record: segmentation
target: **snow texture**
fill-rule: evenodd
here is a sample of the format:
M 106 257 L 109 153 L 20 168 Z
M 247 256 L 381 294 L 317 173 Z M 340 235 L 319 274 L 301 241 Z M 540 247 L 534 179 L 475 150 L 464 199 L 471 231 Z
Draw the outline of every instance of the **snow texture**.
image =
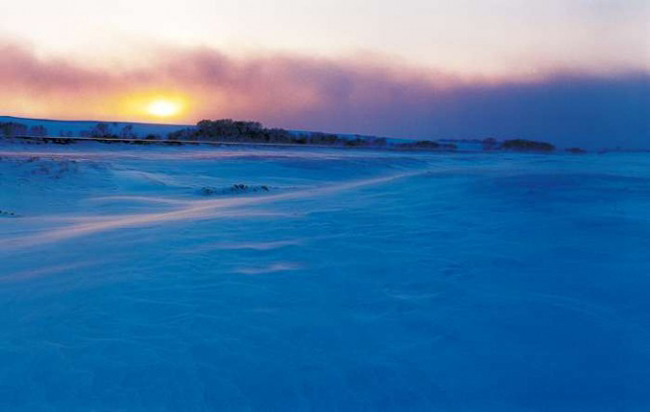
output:
M 650 161 L 647 154 L 566 155 L 402 153 L 364 150 L 183 147 L 141 147 L 84 143 L 71 146 L 0 144 L 0 348 L 0 411 L 645 411 L 650 409 Z

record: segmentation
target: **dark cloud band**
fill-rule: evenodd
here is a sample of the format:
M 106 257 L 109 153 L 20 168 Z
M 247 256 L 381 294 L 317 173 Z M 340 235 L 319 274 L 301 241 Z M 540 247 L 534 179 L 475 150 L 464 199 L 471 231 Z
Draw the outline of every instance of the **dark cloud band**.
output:
M 607 75 L 552 73 L 535 80 L 472 81 L 400 67 L 345 61 L 309 59 L 298 56 L 282 56 L 234 59 L 214 50 L 200 49 L 166 51 L 146 68 L 116 71 L 89 68 L 85 65 L 61 59 L 41 59 L 28 49 L 9 44 L 0 47 L 0 109 L 6 113 L 42 116 L 86 117 L 112 119 L 126 114 L 115 109 L 120 96 L 152 90 L 168 90 L 186 94 L 195 103 L 187 121 L 203 118 L 232 117 L 259 120 L 273 126 L 401 137 L 446 138 L 518 137 L 547 140 L 565 146 L 650 148 L 650 73 L 628 73 Z

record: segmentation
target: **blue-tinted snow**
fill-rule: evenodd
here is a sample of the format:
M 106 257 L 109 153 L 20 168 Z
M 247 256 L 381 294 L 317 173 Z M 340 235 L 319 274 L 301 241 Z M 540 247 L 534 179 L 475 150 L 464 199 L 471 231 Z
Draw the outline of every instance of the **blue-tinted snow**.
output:
M 571 411 L 649 411 L 650 407 L 650 157 L 646 154 L 568 155 L 438 154 L 302 149 L 266 149 L 164 148 L 82 144 L 72 146 L 6 145 L 0 147 L 0 209 L 18 216 L 0 216 L 0 410 L 7 411 Z M 268 185 L 269 192 L 227 193 L 233 184 Z M 203 186 L 222 190 L 209 197 L 200 193 Z
M 161 136 L 165 136 L 172 132 L 177 131 L 189 126 L 184 125 L 162 124 L 157 124 L 130 122 L 108 122 L 86 121 L 75 121 L 36 119 L 7 116 L 0 116 L 0 122 L 11 122 L 23 124 L 28 127 L 41 126 L 45 127 L 49 136 L 57 136 L 70 134 L 73 136 L 80 136 L 82 132 L 90 130 L 99 123 L 106 123 L 117 135 L 126 126 L 132 126 L 132 132 L 141 137 L 151 134 L 156 134 Z

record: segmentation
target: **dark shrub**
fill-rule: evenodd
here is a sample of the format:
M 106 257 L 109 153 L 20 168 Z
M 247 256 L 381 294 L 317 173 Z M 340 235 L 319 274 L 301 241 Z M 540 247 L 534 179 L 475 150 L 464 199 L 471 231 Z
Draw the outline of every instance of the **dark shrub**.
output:
M 555 146 L 549 143 L 543 142 L 532 141 L 521 139 L 516 139 L 503 142 L 502 147 L 504 150 L 521 151 L 544 152 L 551 152 L 555 150 Z
M 24 124 L 13 122 L 7 122 L 3 123 L 0 123 L 0 135 L 5 137 L 9 137 L 26 136 L 28 133 L 28 128 Z

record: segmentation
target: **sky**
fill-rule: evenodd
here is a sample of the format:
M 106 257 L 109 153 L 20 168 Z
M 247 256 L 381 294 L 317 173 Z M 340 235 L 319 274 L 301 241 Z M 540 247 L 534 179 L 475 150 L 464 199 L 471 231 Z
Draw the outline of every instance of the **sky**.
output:
M 0 115 L 77 119 L 157 121 L 171 123 L 192 123 L 203 118 L 233 117 L 260 120 L 269 125 L 289 128 L 423 138 L 529 137 L 549 140 L 560 144 L 650 146 L 650 101 L 650 3 L 646 0 L 444 0 L 363 0 L 246 0 L 230 1 L 208 0 L 163 1 L 157 0 L 22 0 L 3 7 L 0 19 Z

